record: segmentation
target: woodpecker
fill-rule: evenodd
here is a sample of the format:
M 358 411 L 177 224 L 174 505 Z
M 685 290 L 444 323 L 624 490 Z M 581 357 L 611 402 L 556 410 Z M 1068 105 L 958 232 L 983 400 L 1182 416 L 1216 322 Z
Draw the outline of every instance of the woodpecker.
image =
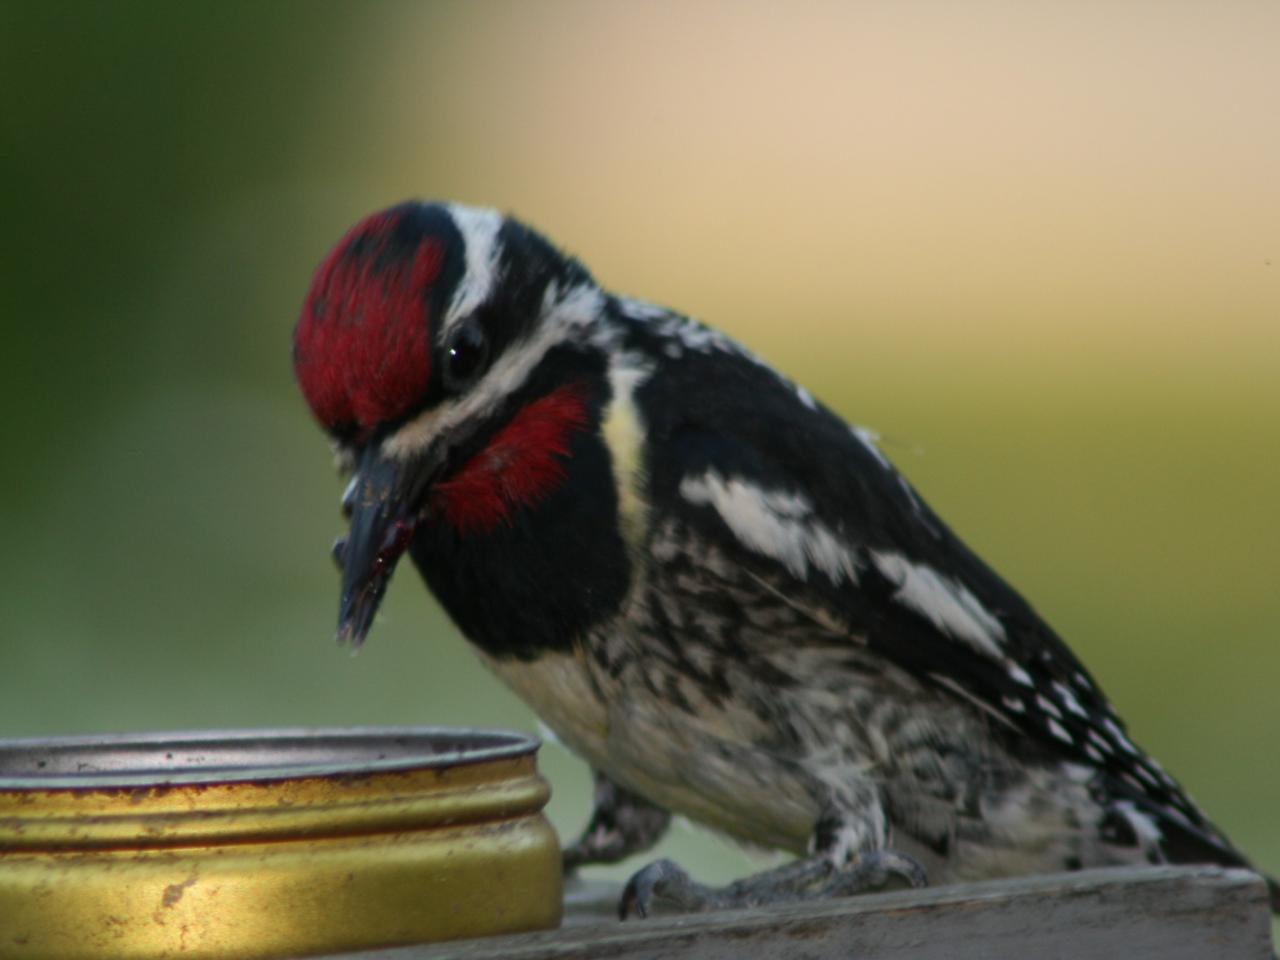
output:
M 915 885 L 1125 864 L 1192 863 L 1250 866 L 1170 776 L 1135 744 L 1094 679 L 1032 607 L 960 541 L 880 451 L 872 434 L 844 420 L 728 337 L 677 312 L 603 290 L 580 263 L 513 218 L 459 204 L 408 202 L 366 217 L 340 240 L 316 271 L 293 334 L 296 381 L 351 480 L 342 501 L 350 529 L 333 550 L 342 574 L 338 639 L 361 645 L 400 557 L 407 552 L 429 588 L 486 664 L 594 771 L 596 804 L 585 832 L 564 851 L 565 867 L 616 861 L 651 847 L 678 813 L 754 846 L 789 850 L 797 860 L 718 889 L 698 884 L 673 862 L 660 860 L 635 873 L 623 894 L 622 914 L 645 914 L 660 900 L 688 910 L 855 892 L 897 875 Z

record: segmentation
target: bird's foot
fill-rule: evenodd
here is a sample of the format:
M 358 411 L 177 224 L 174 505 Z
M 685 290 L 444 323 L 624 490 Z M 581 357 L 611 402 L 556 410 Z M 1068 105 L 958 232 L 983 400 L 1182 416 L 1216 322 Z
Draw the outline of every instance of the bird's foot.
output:
M 913 889 L 927 887 L 927 875 L 925 869 L 914 857 L 894 850 L 878 850 L 862 855 L 836 874 L 814 895 L 820 898 L 852 895 L 882 888 L 887 885 L 892 877 L 897 876 Z
M 728 893 L 729 888 L 715 888 L 696 882 L 680 867 L 669 859 L 660 859 L 649 864 L 633 875 L 625 886 L 619 905 L 619 918 L 625 920 L 634 915 L 643 918 L 650 914 L 656 901 L 667 903 L 683 914 L 736 906 Z
M 616 863 L 634 854 L 651 848 L 663 835 L 669 827 L 671 816 L 669 812 L 616 784 L 595 770 L 592 815 L 586 828 L 578 839 L 562 850 L 564 870 L 567 875 L 581 866 L 599 863 Z
M 700 912 L 850 895 L 884 887 L 895 875 L 915 889 L 927 885 L 926 871 L 915 858 L 892 849 L 867 852 L 840 869 L 827 857 L 816 856 L 757 874 L 718 888 L 696 882 L 678 865 L 667 859 L 655 861 L 633 875 L 624 889 L 619 908 L 620 918 L 647 917 L 659 902 L 681 913 Z

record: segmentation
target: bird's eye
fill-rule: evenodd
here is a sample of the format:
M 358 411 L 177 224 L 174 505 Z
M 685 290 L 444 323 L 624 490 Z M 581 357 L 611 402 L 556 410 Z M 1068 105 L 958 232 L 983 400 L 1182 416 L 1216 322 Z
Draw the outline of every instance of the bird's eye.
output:
M 461 325 L 451 336 L 446 350 L 445 386 L 454 391 L 467 387 L 483 368 L 488 355 L 488 342 L 484 332 L 478 323 L 470 322 Z

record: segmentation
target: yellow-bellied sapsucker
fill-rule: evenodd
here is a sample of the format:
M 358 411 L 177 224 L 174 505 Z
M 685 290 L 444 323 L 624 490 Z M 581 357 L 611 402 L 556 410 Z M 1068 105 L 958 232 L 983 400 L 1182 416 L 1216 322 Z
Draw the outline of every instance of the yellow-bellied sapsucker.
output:
M 293 356 L 300 388 L 352 476 L 344 501 L 351 529 L 334 550 L 342 571 L 339 637 L 362 642 L 399 557 L 407 551 L 433 593 L 486 662 L 597 773 L 596 808 L 588 829 L 565 853 L 566 866 L 621 858 L 655 843 L 675 811 L 750 843 L 790 850 L 801 859 L 719 890 L 700 886 L 666 860 L 633 876 L 622 909 L 645 913 L 656 896 L 690 908 L 858 890 L 896 872 L 916 883 L 1157 862 L 1248 864 L 1168 775 L 1139 749 L 1084 667 L 1023 599 L 960 542 L 878 450 L 873 440 L 721 334 L 674 312 L 601 290 L 584 268 L 521 223 L 493 212 L 454 205 L 407 203 L 370 216 L 344 236 L 317 271 L 294 332 Z

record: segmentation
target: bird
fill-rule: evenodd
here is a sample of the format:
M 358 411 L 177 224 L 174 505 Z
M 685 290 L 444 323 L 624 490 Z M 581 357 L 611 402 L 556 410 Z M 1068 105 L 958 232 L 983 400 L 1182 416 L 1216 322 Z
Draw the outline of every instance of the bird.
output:
M 843 895 L 894 883 L 916 886 L 1109 866 L 1174 863 L 1253 867 L 1159 764 L 1136 745 L 1095 679 L 1030 604 L 960 540 L 881 451 L 874 433 L 848 422 L 728 336 L 676 311 L 603 289 L 581 262 L 517 219 L 488 208 L 411 200 L 361 218 L 316 268 L 292 334 L 296 383 L 349 481 L 341 501 L 349 528 L 332 549 L 341 574 L 338 641 L 360 647 L 403 555 L 484 662 L 592 772 L 595 799 L 585 830 L 563 850 L 564 869 L 619 861 L 652 848 L 678 814 L 753 847 L 786 851 L 795 859 L 720 887 L 701 884 L 669 858 L 648 863 L 628 880 L 618 908 L 623 916 L 646 916 L 659 905 L 690 911 Z M 1269 879 L 1272 909 L 1280 909 L 1280 888 Z

